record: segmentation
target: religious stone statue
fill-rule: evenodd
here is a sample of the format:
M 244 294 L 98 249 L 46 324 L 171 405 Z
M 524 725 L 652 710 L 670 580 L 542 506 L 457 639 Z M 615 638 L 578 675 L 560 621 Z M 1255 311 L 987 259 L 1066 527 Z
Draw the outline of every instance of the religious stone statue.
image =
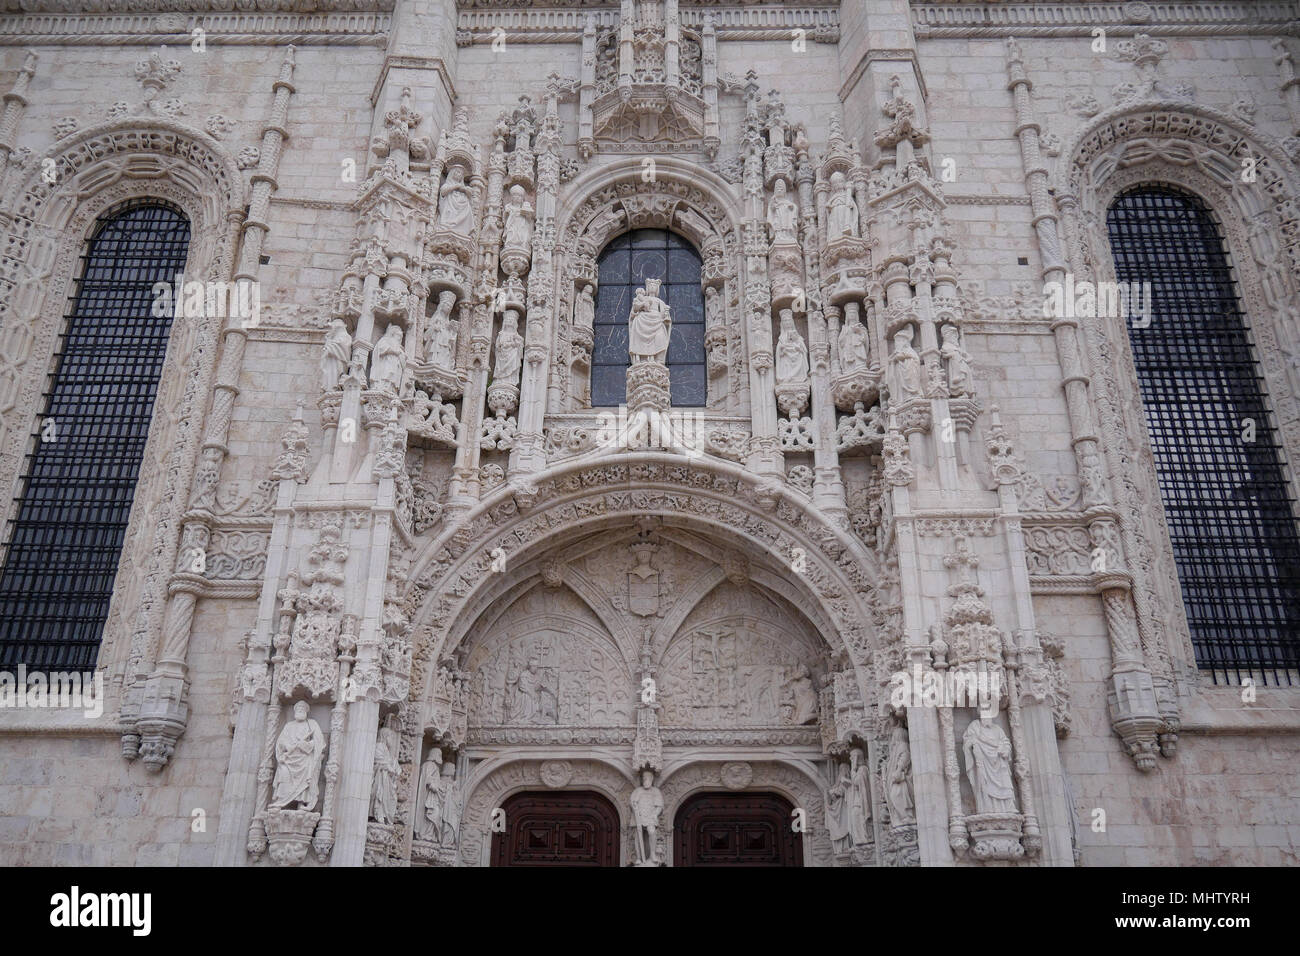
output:
M 972 720 L 963 736 L 963 751 L 966 763 L 966 771 L 975 797 L 977 813 L 994 813 L 1017 812 L 1011 768 L 1012 752 L 1011 744 L 1001 727 L 993 721 L 992 717 L 981 714 L 977 720 Z
M 637 865 L 646 866 L 658 865 L 657 838 L 657 831 L 664 804 L 664 800 L 660 789 L 653 784 L 654 774 L 651 770 L 642 770 L 642 785 L 634 790 L 630 797 L 630 802 L 634 817 L 637 861 Z
M 831 190 L 828 202 L 828 240 L 832 241 L 845 236 L 857 236 L 859 211 L 847 182 L 842 172 L 836 171 L 830 177 Z
M 507 308 L 504 315 L 502 328 L 497 337 L 493 378 L 494 384 L 517 384 L 519 378 L 523 345 L 523 339 L 518 330 L 519 313 L 517 309 Z
M 857 319 L 848 321 L 840 331 L 838 339 L 839 360 L 842 372 L 848 374 L 866 370 L 869 362 L 869 347 L 866 329 Z
M 671 326 L 670 307 L 658 297 L 660 280 L 647 279 L 644 288 L 638 289 L 634 297 L 629 320 L 629 352 L 632 364 L 647 362 L 664 363 L 669 345 Z
M 705 290 L 705 304 L 706 328 L 711 329 L 718 325 L 720 318 L 719 312 L 722 304 L 720 294 L 715 286 L 708 286 Z
M 371 819 L 382 824 L 392 823 L 396 818 L 397 782 L 400 769 L 397 757 L 398 737 L 396 730 L 391 727 L 380 727 L 376 745 L 371 805 Z
M 415 835 L 420 839 L 439 842 L 441 836 L 443 803 L 441 769 L 442 758 L 440 750 L 435 747 L 430 752 L 421 768 L 416 804 Z
M 275 749 L 276 767 L 272 788 L 271 807 L 313 810 L 318 800 L 320 771 L 324 750 L 323 736 L 318 723 L 309 717 L 309 704 L 300 700 L 293 707 L 293 719 L 285 724 L 278 737 Z
M 577 328 L 592 330 L 594 321 L 595 307 L 593 288 L 590 284 L 585 284 L 575 299 L 573 324 Z
M 506 211 L 505 234 L 505 246 L 527 248 L 532 236 L 532 206 L 527 202 L 524 188 L 520 185 L 513 185 L 510 190 L 510 202 Z
M 468 236 L 473 232 L 473 212 L 471 190 L 465 182 L 465 168 L 457 164 L 452 166 L 448 172 L 446 183 L 440 188 L 438 214 L 438 227 Z
M 456 768 L 453 762 L 447 760 L 442 767 L 442 821 L 440 845 L 453 847 L 458 845 L 461 816 L 461 790 L 460 785 L 455 778 Z
M 347 369 L 350 362 L 352 339 L 342 319 L 334 318 L 326 335 L 320 364 L 321 374 L 321 386 L 323 390 L 329 391 L 338 387 L 340 379 Z
M 848 807 L 848 791 L 850 787 L 850 767 L 840 762 L 837 780 L 828 790 L 826 808 L 826 823 L 835 854 L 846 854 L 852 850 L 852 836 L 849 822 Z
M 901 401 L 921 394 L 920 362 L 918 354 L 912 347 L 913 330 L 908 326 L 895 333 L 895 349 L 890 361 L 895 373 L 895 381 L 900 393 L 898 397 Z
M 769 206 L 767 221 L 773 235 L 772 244 L 797 244 L 797 220 L 799 211 L 797 203 L 788 196 L 786 182 L 778 178 L 774 185 L 774 194 Z
M 891 823 L 896 824 L 912 823 L 915 819 L 913 786 L 911 778 L 911 765 L 910 746 L 906 730 L 899 726 L 894 729 L 891 739 L 886 774 L 886 800 L 889 808 Z
M 450 314 L 456 302 L 456 293 L 447 289 L 439 295 L 436 310 L 429 320 L 426 336 L 425 359 L 430 362 L 446 369 L 452 368 L 455 360 L 455 348 L 457 332 L 451 321 Z
M 370 380 L 372 387 L 377 387 L 381 383 L 388 383 L 396 391 L 400 391 L 406 364 L 406 356 L 403 344 L 403 333 L 401 327 L 394 323 L 388 326 L 374 349 L 372 358 Z
M 780 331 L 776 352 L 776 385 L 801 384 L 808 382 L 809 370 L 809 360 L 806 344 L 794 325 L 792 309 L 782 309 L 780 313 Z
M 806 665 L 800 665 L 787 683 L 787 689 L 793 697 L 794 706 L 791 720 L 793 724 L 800 726 L 814 722 L 817 718 L 818 704 L 818 696 L 813 686 L 812 680 Z
M 942 357 L 947 360 L 949 385 L 949 393 L 953 396 L 974 395 L 974 383 L 969 354 L 961 346 L 959 340 L 959 331 L 955 325 L 943 325 L 941 353 Z
M 854 846 L 873 842 L 870 823 L 871 813 L 870 787 L 867 768 L 860 748 L 854 748 L 851 752 L 850 777 L 847 798 L 848 820 Z

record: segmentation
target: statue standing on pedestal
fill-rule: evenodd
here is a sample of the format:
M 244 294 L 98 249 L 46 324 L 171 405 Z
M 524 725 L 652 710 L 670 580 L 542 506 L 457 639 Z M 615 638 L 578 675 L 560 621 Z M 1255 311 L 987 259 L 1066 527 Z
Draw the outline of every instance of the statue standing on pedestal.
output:
M 895 371 L 895 382 L 899 391 L 898 400 L 904 400 L 921 394 L 921 374 L 919 357 L 912 345 L 913 332 L 910 326 L 899 330 L 894 336 L 895 348 L 894 354 L 889 359 Z
M 589 331 L 593 329 L 595 306 L 593 288 L 590 284 L 585 284 L 575 300 L 573 325 L 577 328 L 581 328 Z
M 859 212 L 843 173 L 836 170 L 830 177 L 831 192 L 828 202 L 828 240 L 832 241 L 847 236 L 857 236 Z
M 425 356 L 426 360 L 445 369 L 453 369 L 455 357 L 456 330 L 452 324 L 450 313 L 456 301 L 456 293 L 447 289 L 439 295 L 437 307 L 427 326 Z
M 321 372 L 321 386 L 324 391 L 329 391 L 338 387 L 341 378 L 348 368 L 351 355 L 352 339 L 342 319 L 334 318 L 326 334 L 320 366 Z
M 390 727 L 382 727 L 379 731 L 376 746 L 371 806 L 371 819 L 378 823 L 385 824 L 391 823 L 396 819 L 397 782 L 400 769 L 397 757 L 398 737 L 396 730 Z
M 869 349 L 867 333 L 860 321 L 850 319 L 839 333 L 838 346 L 840 365 L 843 373 L 850 374 L 867 369 L 869 360 Z
M 966 763 L 966 770 L 974 795 L 978 814 L 1016 812 L 1016 806 L 1011 764 L 1012 748 L 1006 734 L 991 717 L 981 714 L 977 720 L 971 721 L 963 737 L 963 751 Z
M 644 288 L 638 289 L 635 295 L 629 319 L 629 354 L 633 364 L 648 362 L 664 363 L 669 345 L 671 326 L 670 307 L 658 297 L 660 280 L 648 279 Z
M 960 346 L 959 331 L 956 326 L 949 324 L 942 327 L 942 337 L 941 356 L 947 360 L 949 392 L 952 397 L 974 395 L 974 381 L 969 354 Z
M 505 246 L 527 248 L 532 237 L 532 226 L 531 215 L 533 211 L 531 204 L 527 203 L 524 187 L 515 184 L 510 190 L 510 203 L 506 211 L 505 234 Z
M 914 822 L 915 818 L 913 785 L 911 779 L 911 766 L 910 745 L 906 731 L 901 726 L 895 728 L 891 740 L 886 775 L 886 798 L 890 813 L 891 823 L 895 825 Z
M 421 769 L 416 805 L 415 834 L 417 838 L 440 843 L 443 809 L 441 767 L 441 753 L 436 747 L 431 749 Z
M 496 351 L 493 373 L 493 384 L 517 384 L 521 367 L 523 339 L 518 330 L 519 311 L 512 308 L 506 308 L 502 328 L 498 334 L 495 347 Z
M 793 312 L 789 309 L 782 309 L 780 315 L 780 331 L 776 353 L 776 384 L 781 385 L 807 383 L 809 375 L 809 361 L 807 347 L 793 322 Z
M 465 181 L 465 168 L 457 163 L 450 168 L 446 182 L 440 189 L 438 212 L 438 229 L 446 229 L 468 237 L 473 231 L 473 213 L 471 192 Z
M 377 387 L 382 383 L 388 383 L 396 391 L 400 391 L 406 364 L 406 358 L 401 327 L 394 323 L 388 326 L 380 340 L 375 346 L 371 366 L 370 382 L 372 387 Z
M 461 788 L 455 778 L 456 770 L 454 763 L 447 761 L 442 768 L 442 823 L 440 845 L 453 847 L 458 845 L 461 811 Z
M 797 203 L 788 196 L 786 182 L 778 178 L 774 185 L 774 194 L 769 206 L 767 221 L 773 235 L 772 240 L 773 244 L 788 244 L 797 245 L 797 221 L 799 212 Z
M 292 720 L 287 722 L 278 737 L 275 749 L 276 764 L 270 806 L 274 808 L 289 808 L 296 804 L 299 809 L 313 810 L 318 802 L 320 770 L 324 751 L 323 736 L 318 723 L 308 717 L 309 705 L 304 700 L 294 704 Z
M 657 850 L 657 831 L 664 804 L 662 793 L 654 784 L 654 773 L 649 770 L 642 770 L 642 785 L 633 791 L 630 802 L 634 817 L 634 830 L 636 841 L 637 865 L 657 865 L 659 862 Z

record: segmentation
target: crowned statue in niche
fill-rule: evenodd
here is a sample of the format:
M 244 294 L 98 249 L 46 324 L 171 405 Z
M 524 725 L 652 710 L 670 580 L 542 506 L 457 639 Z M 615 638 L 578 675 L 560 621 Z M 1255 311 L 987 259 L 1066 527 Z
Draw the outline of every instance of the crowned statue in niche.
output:
M 806 344 L 794 324 L 792 309 L 782 309 L 780 313 L 780 332 L 777 345 L 776 366 L 776 381 L 778 385 L 802 385 L 807 383 L 809 374 L 809 360 Z
M 660 279 L 647 279 L 644 287 L 636 291 L 629 319 L 629 353 L 633 365 L 649 362 L 663 364 L 668 350 L 671 330 L 671 316 L 669 306 L 658 297 Z
M 506 308 L 502 328 L 497 337 L 495 361 L 493 371 L 494 384 L 514 384 L 518 382 L 522 359 L 523 339 L 518 330 L 519 314 L 518 309 Z

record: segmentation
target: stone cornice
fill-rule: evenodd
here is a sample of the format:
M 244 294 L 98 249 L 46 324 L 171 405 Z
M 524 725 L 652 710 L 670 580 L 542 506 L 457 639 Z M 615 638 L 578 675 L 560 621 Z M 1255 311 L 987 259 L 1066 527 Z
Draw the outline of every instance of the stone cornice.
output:
M 15 15 L 0 15 L 0 45 L 101 45 L 114 40 L 143 44 L 189 44 L 193 29 L 203 29 L 209 43 L 231 45 L 386 45 L 392 17 L 384 12 L 261 13 L 259 12 L 71 14 L 32 12 Z
M 260 16 L 282 13 L 331 14 L 361 14 L 378 12 L 391 13 L 395 6 L 395 0 L 258 0 L 254 14 Z M 118 13 L 123 5 L 119 0 L 0 0 L 0 14 L 48 13 L 62 15 L 101 14 Z M 198 14 L 203 15 L 228 13 L 236 5 L 234 0 L 130 0 L 138 15 Z
M 618 21 L 619 8 L 617 3 L 584 6 L 572 1 L 553 6 L 542 3 L 494 3 L 487 5 L 461 2 L 457 26 L 457 42 L 461 45 L 492 42 L 494 30 L 505 30 L 505 43 L 580 43 L 586 19 L 593 17 L 599 30 L 613 27 Z M 810 42 L 838 43 L 840 18 L 838 2 L 805 1 L 786 4 L 770 3 L 759 6 L 722 5 L 683 7 L 680 13 L 682 25 L 688 29 L 699 30 L 706 14 L 712 17 L 719 40 L 760 40 L 778 37 L 787 41 L 794 29 L 804 29 Z
M 1171 36 L 1296 35 L 1300 6 L 1293 0 L 1230 0 L 1226 2 L 1167 2 L 1149 3 L 1144 0 L 1113 0 L 1109 2 L 1058 2 L 998 3 L 913 0 L 911 5 L 916 38 L 1035 36 L 1088 36 L 1095 27 L 1104 27 L 1114 36 L 1128 36 L 1139 32 Z

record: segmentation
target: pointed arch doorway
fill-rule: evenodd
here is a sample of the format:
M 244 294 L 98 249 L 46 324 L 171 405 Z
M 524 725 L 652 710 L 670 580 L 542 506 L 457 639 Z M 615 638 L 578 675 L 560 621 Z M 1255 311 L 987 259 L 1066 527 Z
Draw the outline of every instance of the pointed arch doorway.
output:
M 770 792 L 701 792 L 684 800 L 675 817 L 673 866 L 678 867 L 798 867 L 803 865 L 802 835 L 792 828 L 793 805 L 785 798 Z

